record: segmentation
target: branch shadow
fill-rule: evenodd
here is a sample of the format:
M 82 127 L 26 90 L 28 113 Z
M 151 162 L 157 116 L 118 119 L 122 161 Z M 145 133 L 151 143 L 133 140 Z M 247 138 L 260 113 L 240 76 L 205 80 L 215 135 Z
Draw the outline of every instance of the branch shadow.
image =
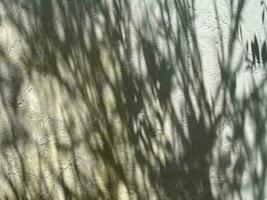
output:
M 1 50 L 2 70 L 0 80 L 2 122 L 0 154 L 1 158 L 1 199 L 160 199 L 164 200 L 171 199 L 209 200 L 216 199 L 244 199 L 244 187 L 251 189 L 252 199 L 264 199 L 266 170 L 265 139 L 266 125 L 265 76 L 260 81 L 251 76 L 251 87 L 247 95 L 240 96 L 236 91 L 237 85 L 236 81 L 245 64 L 245 53 L 235 56 L 239 26 L 245 1 L 239 0 L 236 9 L 231 2 L 228 7 L 231 15 L 230 46 L 224 47 L 222 39 L 217 50 L 221 81 L 212 98 L 204 79 L 204 67 L 195 24 L 195 1 L 157 0 L 152 4 L 148 1 L 135 2 L 116 0 L 79 0 L 75 1 L 51 0 L 42 1 L 2 0 L 1 5 L 5 12 L 5 18 L 11 30 L 17 32 L 19 49 L 11 47 L 17 57 L 13 58 L 3 43 Z M 226 140 L 231 146 L 226 153 L 222 147 Z M 253 129 L 252 140 L 247 137 L 249 128 Z M 232 133 L 225 136 L 225 127 L 230 128 Z M 222 38 L 222 31 L 218 22 L 218 36 Z M 219 17 L 217 5 L 214 0 L 214 9 Z M 243 180 L 246 174 L 250 187 Z

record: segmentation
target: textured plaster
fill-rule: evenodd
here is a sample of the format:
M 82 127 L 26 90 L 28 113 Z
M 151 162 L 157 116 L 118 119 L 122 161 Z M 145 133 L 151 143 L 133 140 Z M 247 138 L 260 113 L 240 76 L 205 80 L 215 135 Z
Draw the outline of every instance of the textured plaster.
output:
M 78 167 L 85 174 L 81 175 L 90 180 L 92 168 L 97 169 L 94 175 L 96 183 L 104 195 L 108 195 L 105 186 L 105 170 L 98 161 L 98 167 L 93 157 L 89 155 L 83 142 L 83 123 L 87 123 L 85 105 L 76 99 L 72 100 L 65 91 L 61 88 L 56 80 L 48 75 L 44 77 L 35 73 L 31 82 L 20 61 L 24 37 L 23 33 L 19 35 L 9 23 L 2 7 L 0 31 L 0 43 L 7 52 L 9 61 L 5 59 L 0 60 L 1 80 L 2 88 L 0 108 L 0 136 L 2 141 L 0 154 L 1 164 L 1 171 L 4 177 L 0 181 L 0 199 L 3 199 L 5 194 L 12 193 L 7 179 L 16 180 L 16 186 L 23 188 L 23 178 L 20 173 L 20 159 L 24 160 L 27 171 L 31 171 L 30 180 L 33 192 L 37 187 L 36 182 L 41 179 L 47 179 L 49 191 L 48 198 L 64 199 L 62 188 L 57 185 L 64 175 L 69 187 L 75 187 L 75 181 L 78 177 L 73 174 L 74 167 Z M 203 65 L 205 84 L 210 97 L 215 96 L 215 90 L 220 87 L 221 77 L 216 58 L 217 54 L 216 49 L 219 45 L 218 30 L 212 0 L 196 1 L 196 25 Z M 255 34 L 261 39 L 264 35 L 261 22 L 260 1 L 248 0 L 243 15 L 242 25 L 244 38 L 251 40 Z M 248 92 L 251 88 L 251 74 L 259 80 L 266 75 L 266 70 L 259 68 L 252 71 L 244 69 L 237 77 L 237 96 Z M 219 16 L 219 23 L 224 33 L 223 43 L 227 46 L 229 38 L 227 31 L 230 26 L 230 17 L 227 13 L 227 3 L 223 0 L 218 0 Z M 219 192 L 222 183 L 226 181 L 226 177 L 218 177 L 222 166 L 215 162 L 210 168 L 210 179 L 214 196 Z M 227 135 L 231 137 L 233 131 L 230 122 L 225 122 L 222 126 L 222 144 L 218 144 L 218 148 L 222 148 L 222 153 L 228 155 L 233 147 L 230 142 L 226 141 Z M 252 187 L 249 177 L 249 173 L 245 173 L 242 180 L 242 198 L 248 200 L 252 199 Z M 122 182 L 117 184 L 117 199 L 136 199 L 137 197 L 131 196 Z M 75 166 L 71 158 L 71 152 L 58 151 L 56 147 L 58 142 L 64 148 L 71 149 L 73 139 L 76 146 L 75 152 L 77 160 Z M 141 166 L 135 165 L 137 176 L 144 177 L 140 182 L 140 186 L 145 183 L 150 184 L 148 178 L 142 173 Z M 72 113 L 72 119 L 71 135 L 66 131 L 65 122 L 67 113 Z M 255 127 L 251 127 L 248 119 L 246 130 L 250 141 L 253 145 Z M 155 149 L 162 163 L 166 162 L 165 151 L 155 144 Z M 179 111 L 179 102 L 182 101 L 178 90 L 173 92 L 172 97 Z M 118 153 L 128 151 L 121 140 L 121 147 L 117 148 Z M 137 22 L 142 15 L 142 9 L 137 9 L 135 17 Z M 46 56 L 34 59 L 32 65 L 38 65 Z M 14 15 L 23 15 L 23 11 L 18 8 L 14 8 Z M 157 199 L 155 195 L 152 186 L 149 199 Z M 172 141 L 171 135 L 167 134 L 166 141 Z M 65 34 L 59 29 L 59 33 L 63 39 Z M 11 148 L 8 144 L 15 142 L 16 146 Z M 44 165 L 40 176 L 39 169 L 40 165 Z M 166 121 L 166 130 L 172 131 Z M 177 169 L 170 169 L 170 178 L 173 171 Z M 162 181 L 171 182 L 171 178 Z M 71 85 L 72 89 L 75 90 L 75 85 Z M 237 159 L 234 154 L 231 159 Z M 88 186 L 95 184 L 88 182 Z M 152 9 L 153 2 L 149 3 Z M 135 1 L 137 8 L 139 2 Z M 52 175 L 51 168 L 55 170 Z M 31 27 L 30 21 L 27 27 Z M 20 93 L 16 93 L 20 87 Z M 16 135 L 10 135 L 12 131 Z M 120 146 L 120 140 L 116 143 Z M 151 163 L 155 162 L 151 157 Z M 144 117 L 141 112 L 140 118 Z M 21 154 L 23 158 L 17 157 Z M 262 164 L 258 163 L 260 169 Z M 82 186 L 78 185 L 77 190 Z M 98 138 L 97 133 L 94 137 Z M 173 186 L 175 184 L 167 183 Z M 94 144 L 101 146 L 102 144 Z

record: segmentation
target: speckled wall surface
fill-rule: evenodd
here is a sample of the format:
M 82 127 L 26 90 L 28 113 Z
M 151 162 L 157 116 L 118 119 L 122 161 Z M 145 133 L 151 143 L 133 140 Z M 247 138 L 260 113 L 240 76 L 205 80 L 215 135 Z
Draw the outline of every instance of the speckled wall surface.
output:
M 266 63 L 267 59 L 265 17 L 265 3 L 258 0 L 200 0 L 193 1 L 165 0 L 134 0 L 130 1 L 104 0 L 65 0 L 1 0 L 0 47 L 0 173 L 0 199 L 110 199 L 119 200 L 136 199 L 189 200 L 230 199 L 256 200 L 265 199 L 267 165 L 266 135 L 267 115 L 266 98 Z

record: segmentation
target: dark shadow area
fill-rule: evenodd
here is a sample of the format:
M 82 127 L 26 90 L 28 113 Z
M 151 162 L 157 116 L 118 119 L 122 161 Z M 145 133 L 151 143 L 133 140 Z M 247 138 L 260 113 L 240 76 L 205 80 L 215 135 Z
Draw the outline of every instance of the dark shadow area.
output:
M 229 0 L 229 12 L 231 17 L 229 46 L 224 46 L 221 27 L 218 21 L 218 36 L 220 43 L 217 49 L 217 61 L 221 78 L 213 97 L 208 91 L 203 71 L 210 66 L 204 66 L 195 25 L 195 0 L 157 0 L 151 1 L 105 0 L 0 0 L 5 19 L 18 39 L 9 52 L 2 43 L 1 54 L 0 93 L 1 97 L 1 140 L 0 146 L 1 166 L 0 199 L 109 199 L 180 200 L 245 199 L 243 188 L 251 189 L 252 199 L 258 200 L 264 199 L 267 157 L 266 142 L 266 76 L 259 80 L 251 74 L 251 86 L 245 95 L 236 92 L 238 75 L 246 68 L 247 60 L 246 52 L 235 54 L 239 41 L 241 15 L 246 1 L 240 0 L 235 5 Z M 251 44 L 252 52 L 259 46 L 256 38 Z M 255 52 L 251 62 L 256 64 L 260 52 Z M 266 62 L 266 50 L 262 50 L 263 67 Z M 219 10 L 214 0 L 214 10 L 219 17 Z M 229 146 L 227 151 L 221 147 L 226 141 Z M 230 129 L 230 134 L 225 133 L 225 129 Z M 262 49 L 267 48 L 264 42 Z

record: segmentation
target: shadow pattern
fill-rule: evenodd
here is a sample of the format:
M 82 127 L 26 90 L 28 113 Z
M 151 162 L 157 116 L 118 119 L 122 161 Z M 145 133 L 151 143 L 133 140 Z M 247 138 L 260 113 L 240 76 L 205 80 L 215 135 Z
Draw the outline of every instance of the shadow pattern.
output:
M 125 0 L 1 0 L 1 6 L 5 13 L 2 21 L 8 22 L 9 27 L 18 39 L 9 49 L 2 43 L 0 84 L 1 102 L 1 144 L 0 148 L 1 162 L 1 199 L 140 199 L 156 199 L 169 200 L 180 199 L 201 200 L 224 199 L 245 199 L 246 187 L 251 191 L 252 199 L 264 199 L 266 170 L 266 86 L 266 78 L 264 74 L 259 81 L 254 73 L 250 77 L 251 87 L 241 95 L 236 91 L 238 77 L 246 65 L 246 52 L 236 53 L 244 0 L 239 0 L 234 6 L 233 1 L 229 1 L 229 12 L 231 17 L 229 46 L 224 46 L 222 31 L 218 21 L 218 35 L 221 43 L 216 50 L 221 79 L 216 91 L 211 95 L 204 80 L 204 70 L 210 66 L 204 66 L 195 25 L 195 0 L 156 0 L 152 2 L 148 0 L 133 1 Z M 254 51 L 258 48 L 257 39 L 250 45 Z M 214 0 L 214 10 L 219 17 L 219 8 Z M 259 52 L 253 55 L 253 64 L 257 61 Z M 226 142 L 229 147 L 227 151 L 222 147 Z

